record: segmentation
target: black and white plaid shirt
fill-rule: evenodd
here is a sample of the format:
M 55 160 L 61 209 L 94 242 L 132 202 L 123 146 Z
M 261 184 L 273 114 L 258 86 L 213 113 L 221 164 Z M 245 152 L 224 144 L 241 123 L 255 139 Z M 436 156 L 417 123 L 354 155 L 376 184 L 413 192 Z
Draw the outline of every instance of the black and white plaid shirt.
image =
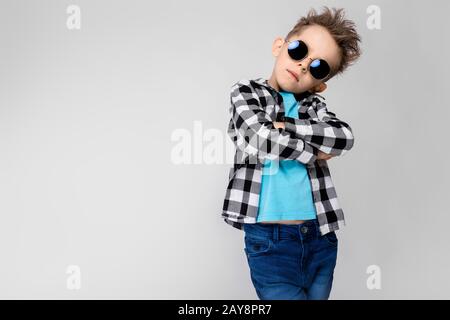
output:
M 299 103 L 299 119 L 284 116 L 284 104 L 281 94 L 269 85 L 266 79 L 259 78 L 252 80 L 241 80 L 232 85 L 230 97 L 231 105 L 229 109 L 231 119 L 228 126 L 228 133 L 236 147 L 234 163 L 229 172 L 229 179 L 223 206 L 222 217 L 226 223 L 238 229 L 243 230 L 242 223 L 256 223 L 261 185 L 262 166 L 265 159 L 276 160 L 297 160 L 306 165 L 320 229 L 322 235 L 338 229 L 345 224 L 343 211 L 339 204 L 326 160 L 317 159 L 318 150 L 331 155 L 343 155 L 351 149 L 354 143 L 353 131 L 347 123 L 337 118 L 335 114 L 327 109 L 323 97 L 315 93 L 293 94 Z M 284 121 L 285 129 L 274 127 L 273 121 Z

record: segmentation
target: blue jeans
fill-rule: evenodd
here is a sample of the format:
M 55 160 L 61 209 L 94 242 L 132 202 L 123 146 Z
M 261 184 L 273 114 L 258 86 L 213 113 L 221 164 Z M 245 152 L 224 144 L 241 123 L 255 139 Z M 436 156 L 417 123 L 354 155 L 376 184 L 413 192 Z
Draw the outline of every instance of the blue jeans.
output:
M 330 232 L 322 236 L 319 231 L 318 220 L 314 219 L 300 224 L 287 225 L 283 224 L 265 224 L 259 223 L 243 225 L 245 246 L 244 250 L 246 254 L 252 282 L 259 299 L 264 300 L 324 300 L 328 299 L 332 286 L 334 269 L 336 265 L 338 242 L 335 232 Z

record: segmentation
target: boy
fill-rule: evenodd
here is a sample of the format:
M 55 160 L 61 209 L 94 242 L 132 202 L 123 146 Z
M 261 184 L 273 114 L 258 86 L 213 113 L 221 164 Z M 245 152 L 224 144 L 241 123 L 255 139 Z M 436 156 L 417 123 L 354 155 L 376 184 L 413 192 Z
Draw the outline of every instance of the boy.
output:
M 240 80 L 231 87 L 231 102 L 228 132 L 236 147 L 235 162 L 229 173 L 229 181 L 223 205 L 222 217 L 226 223 L 245 232 L 244 249 L 250 269 L 251 279 L 259 299 L 328 299 L 331 289 L 336 262 L 338 240 L 334 231 L 345 225 L 343 211 L 339 204 L 326 160 L 348 152 L 354 145 L 353 132 L 349 124 L 337 118 L 335 113 L 328 110 L 323 97 L 316 93 L 325 90 L 327 86 L 325 82 L 342 72 L 360 56 L 361 52 L 358 44 L 361 40 L 352 21 L 343 18 L 343 9 L 325 8 L 319 15 L 313 8 L 306 16 L 301 18 L 285 38 L 278 37 L 273 41 L 272 52 L 276 60 L 270 79 Z

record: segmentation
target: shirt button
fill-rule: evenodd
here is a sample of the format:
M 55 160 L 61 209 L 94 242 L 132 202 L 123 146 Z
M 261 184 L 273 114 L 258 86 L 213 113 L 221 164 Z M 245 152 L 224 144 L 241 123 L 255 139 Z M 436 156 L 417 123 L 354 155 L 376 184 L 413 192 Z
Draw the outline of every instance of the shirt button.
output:
M 304 226 L 301 227 L 301 232 L 303 233 L 307 233 L 308 229 L 308 227 Z

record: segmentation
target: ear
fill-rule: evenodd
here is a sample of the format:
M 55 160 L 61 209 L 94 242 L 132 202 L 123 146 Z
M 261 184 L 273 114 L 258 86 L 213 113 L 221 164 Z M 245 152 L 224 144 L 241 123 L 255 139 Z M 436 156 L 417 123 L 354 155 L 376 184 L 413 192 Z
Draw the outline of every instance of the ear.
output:
M 274 39 L 272 46 L 272 53 L 274 57 L 276 57 L 280 54 L 282 46 L 283 46 L 284 42 L 284 38 L 279 36 Z
M 310 91 L 310 92 L 314 93 L 318 92 L 322 92 L 327 89 L 327 84 L 323 82 L 322 82 L 308 91 Z

